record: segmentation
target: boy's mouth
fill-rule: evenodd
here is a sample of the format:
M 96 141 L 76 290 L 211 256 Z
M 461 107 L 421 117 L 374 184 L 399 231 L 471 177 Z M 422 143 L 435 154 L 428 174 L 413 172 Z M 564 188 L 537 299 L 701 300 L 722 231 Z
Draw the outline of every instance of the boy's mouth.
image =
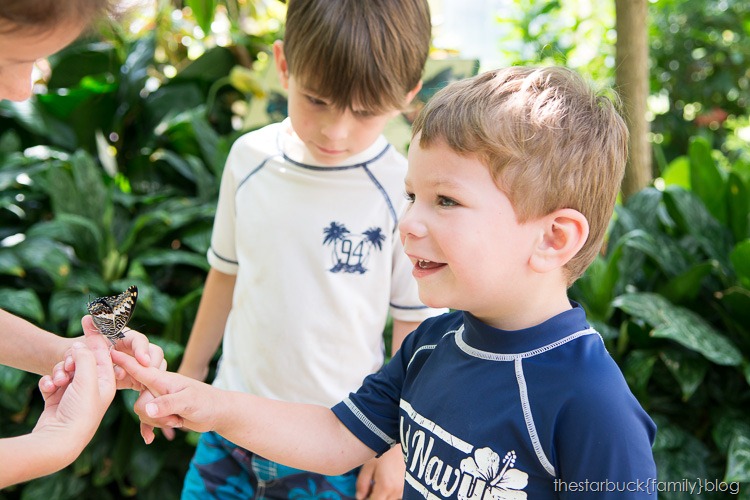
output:
M 419 269 L 433 269 L 444 265 L 444 264 L 422 259 L 418 259 L 416 265 Z

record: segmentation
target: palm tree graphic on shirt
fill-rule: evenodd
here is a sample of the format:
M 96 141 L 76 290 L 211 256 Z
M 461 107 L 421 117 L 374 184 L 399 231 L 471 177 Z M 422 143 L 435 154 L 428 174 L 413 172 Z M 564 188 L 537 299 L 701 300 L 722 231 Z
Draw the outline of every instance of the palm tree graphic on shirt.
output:
M 372 227 L 360 234 L 354 234 L 343 224 L 336 222 L 332 222 L 323 230 L 324 236 L 323 245 L 332 245 L 332 266 L 329 271 L 335 273 L 343 272 L 364 274 L 367 270 L 366 264 L 373 249 L 382 251 L 383 243 L 386 239 L 381 228 Z

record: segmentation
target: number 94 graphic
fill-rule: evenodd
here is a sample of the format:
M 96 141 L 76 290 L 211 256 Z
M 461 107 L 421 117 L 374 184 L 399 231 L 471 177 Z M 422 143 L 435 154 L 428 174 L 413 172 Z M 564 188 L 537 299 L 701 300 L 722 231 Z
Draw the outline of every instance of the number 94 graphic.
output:
M 366 265 L 372 250 L 382 251 L 385 236 L 380 228 L 372 227 L 360 234 L 352 234 L 342 223 L 332 222 L 323 230 L 324 236 L 323 244 L 333 246 L 331 255 L 332 265 L 329 271 L 335 273 L 343 272 L 364 274 L 367 270 Z

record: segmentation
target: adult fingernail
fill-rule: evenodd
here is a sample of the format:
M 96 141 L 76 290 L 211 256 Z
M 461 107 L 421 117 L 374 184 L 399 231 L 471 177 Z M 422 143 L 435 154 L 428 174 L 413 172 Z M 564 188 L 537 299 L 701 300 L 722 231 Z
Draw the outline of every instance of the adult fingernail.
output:
M 148 403 L 145 405 L 145 409 L 148 416 L 153 417 L 157 414 L 158 408 L 156 404 L 152 403 Z

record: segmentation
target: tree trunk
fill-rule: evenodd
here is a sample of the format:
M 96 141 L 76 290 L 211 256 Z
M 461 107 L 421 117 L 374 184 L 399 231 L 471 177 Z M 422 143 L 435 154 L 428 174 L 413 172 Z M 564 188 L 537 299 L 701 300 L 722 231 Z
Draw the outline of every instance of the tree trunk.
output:
M 630 132 L 629 149 L 629 157 L 622 189 L 624 199 L 637 192 L 650 184 L 653 178 L 652 167 L 652 152 L 648 137 L 650 125 L 646 119 L 647 99 L 649 92 L 649 79 L 647 9 L 648 0 L 615 0 L 617 41 L 616 46 L 616 86 L 623 103 L 624 116 Z

